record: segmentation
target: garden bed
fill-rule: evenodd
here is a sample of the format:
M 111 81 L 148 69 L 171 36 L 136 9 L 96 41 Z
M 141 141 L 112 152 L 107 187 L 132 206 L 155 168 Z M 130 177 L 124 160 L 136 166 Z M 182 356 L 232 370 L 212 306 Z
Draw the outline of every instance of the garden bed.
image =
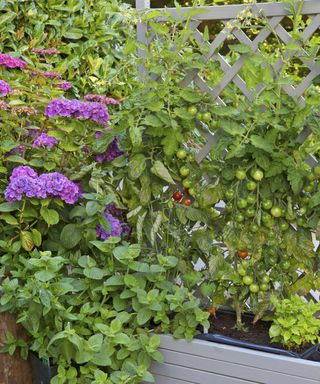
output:
M 161 351 L 164 356 L 164 364 L 154 363 L 150 371 L 155 375 L 155 382 L 158 384 L 180 384 L 184 383 L 205 384 L 234 384 L 257 383 L 273 384 L 277 383 L 286 384 L 314 384 L 319 383 L 320 377 L 320 364 L 318 363 L 290 357 L 283 356 L 237 347 L 200 340 L 193 340 L 191 343 L 183 340 L 176 341 L 169 335 L 163 335 L 161 338 Z

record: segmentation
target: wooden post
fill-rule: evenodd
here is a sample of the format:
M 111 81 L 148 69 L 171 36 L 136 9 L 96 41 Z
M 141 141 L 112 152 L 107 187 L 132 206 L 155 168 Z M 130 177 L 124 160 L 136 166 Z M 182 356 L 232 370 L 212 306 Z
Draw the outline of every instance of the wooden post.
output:
M 20 352 L 16 351 L 14 355 L 10 356 L 9 354 L 5 353 L 0 354 L 0 384 L 32 384 L 32 374 L 30 362 L 29 360 L 25 361 L 20 356 Z M 26 339 L 26 334 L 24 330 L 20 324 L 16 324 L 16 319 L 14 315 L 7 313 L 0 313 L 0 347 L 2 348 L 4 345 L 5 336 L 8 331 L 12 333 L 16 338 Z

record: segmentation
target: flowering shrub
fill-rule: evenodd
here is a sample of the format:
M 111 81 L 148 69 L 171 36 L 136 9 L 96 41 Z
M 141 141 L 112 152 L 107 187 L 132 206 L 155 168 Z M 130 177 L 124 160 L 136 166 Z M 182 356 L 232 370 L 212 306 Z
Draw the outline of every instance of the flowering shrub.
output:
M 38 353 L 40 357 L 51 358 L 59 365 L 58 375 L 52 380 L 52 384 L 93 383 L 99 373 L 106 383 L 136 383 L 153 380 L 148 370 L 151 359 L 163 360 L 158 351 L 159 337 L 149 335 L 151 322 L 158 329 L 191 339 L 199 324 L 207 325 L 207 314 L 200 309 L 198 300 L 186 288 L 178 286 L 173 278 L 179 259 L 166 252 L 156 254 L 152 248 L 138 245 L 136 232 L 129 222 L 126 198 L 122 196 L 123 172 L 118 171 L 129 166 L 126 132 L 118 128 L 115 117 L 121 107 L 121 101 L 107 95 L 89 94 L 84 90 L 77 99 L 72 93 L 73 88 L 50 62 L 60 54 L 54 48 L 32 49 L 32 53 L 26 59 L 27 64 L 6 54 L 0 70 L 1 86 L 1 116 L 2 142 L 0 148 L 0 171 L 3 176 L 0 183 L 0 243 L 2 284 L 1 311 L 13 311 L 30 335 L 29 348 Z M 41 60 L 31 55 L 42 55 Z M 63 92 L 70 92 L 68 98 Z

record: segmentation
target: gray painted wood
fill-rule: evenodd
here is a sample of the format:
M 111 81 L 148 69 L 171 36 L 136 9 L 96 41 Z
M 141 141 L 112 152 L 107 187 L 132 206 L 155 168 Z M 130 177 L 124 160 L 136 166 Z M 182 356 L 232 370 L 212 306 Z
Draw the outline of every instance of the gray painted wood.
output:
M 184 383 L 205 384 L 247 384 L 251 383 L 262 384 L 320 384 L 320 364 L 304 360 L 280 356 L 262 352 L 199 340 L 193 340 L 191 343 L 183 340 L 174 340 L 170 335 L 161 335 L 161 350 L 166 361 L 162 364 L 158 363 L 154 363 L 151 368 L 151 372 L 155 375 L 156 380 L 156 384 L 180 384 Z

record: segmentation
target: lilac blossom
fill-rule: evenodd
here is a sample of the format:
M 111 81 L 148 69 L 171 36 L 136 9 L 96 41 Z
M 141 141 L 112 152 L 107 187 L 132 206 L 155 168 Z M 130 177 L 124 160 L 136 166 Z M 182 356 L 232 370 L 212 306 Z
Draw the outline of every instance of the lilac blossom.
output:
M 22 199 L 23 195 L 29 198 L 46 198 L 48 197 L 59 198 L 69 204 L 74 204 L 80 197 L 80 187 L 75 183 L 71 181 L 63 175 L 57 172 L 46 173 L 39 176 L 33 169 L 27 166 L 19 166 L 14 169 L 10 177 L 10 182 L 5 191 L 5 199 L 9 202 L 18 201 Z
M 84 95 L 84 99 L 90 101 L 95 101 L 106 105 L 113 104 L 113 105 L 120 104 L 120 101 L 113 98 L 94 94 L 89 94 L 85 96 Z
M 31 52 L 42 55 L 55 55 L 60 54 L 60 51 L 53 48 L 49 48 L 45 49 L 41 48 L 34 48 L 30 50 L 32 51 Z
M 115 136 L 114 140 L 110 143 L 105 152 L 100 154 L 96 155 L 96 161 L 100 163 L 107 161 L 112 161 L 116 158 L 124 154 L 124 153 L 118 146 L 118 138 L 119 137 Z
M 3 96 L 5 96 L 12 91 L 10 85 L 6 82 L 2 80 L 0 80 L 0 94 Z
M 54 99 L 48 104 L 46 108 L 45 113 L 47 117 L 51 118 L 55 116 L 60 116 L 77 118 L 82 119 L 88 119 L 102 123 L 106 123 L 109 119 L 109 115 L 105 106 L 99 103 L 95 102 L 82 102 L 75 99 L 71 100 L 63 99 Z
M 26 67 L 26 65 L 28 64 L 21 60 L 2 53 L 0 53 L 0 65 L 2 65 L 8 68 L 18 68 L 22 69 Z
M 48 148 L 52 148 L 54 145 L 58 143 L 58 140 L 53 137 L 52 137 L 45 133 L 41 133 L 38 137 L 36 137 L 32 144 L 32 147 L 38 147 L 43 146 Z

